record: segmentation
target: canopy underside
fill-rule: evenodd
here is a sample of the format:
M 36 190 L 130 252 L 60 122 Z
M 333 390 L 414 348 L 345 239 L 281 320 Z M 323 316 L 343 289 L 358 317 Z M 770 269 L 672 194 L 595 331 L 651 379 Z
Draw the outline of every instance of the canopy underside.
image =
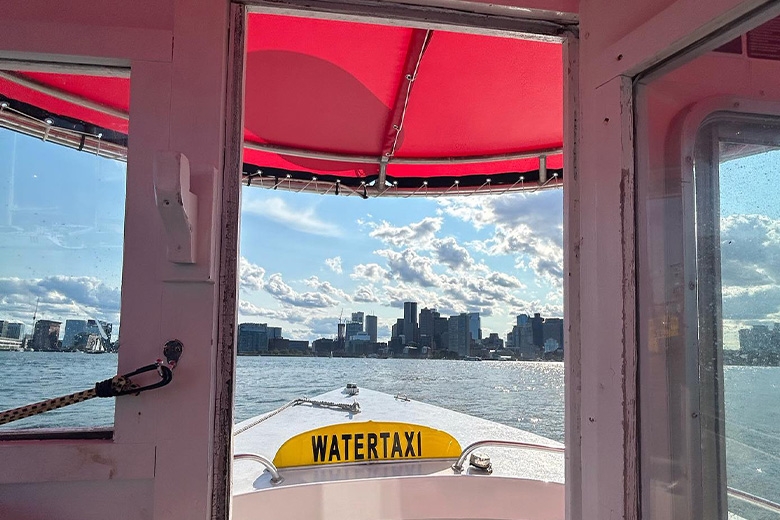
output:
M 547 42 L 267 14 L 249 14 L 246 52 L 244 182 L 269 188 L 363 196 L 392 195 L 467 194 L 476 191 L 498 192 L 556 186 L 562 181 L 563 88 L 561 44 Z M 0 72 L 0 125 L 72 147 L 122 160 L 127 142 L 130 84 L 129 76 L 16 71 Z

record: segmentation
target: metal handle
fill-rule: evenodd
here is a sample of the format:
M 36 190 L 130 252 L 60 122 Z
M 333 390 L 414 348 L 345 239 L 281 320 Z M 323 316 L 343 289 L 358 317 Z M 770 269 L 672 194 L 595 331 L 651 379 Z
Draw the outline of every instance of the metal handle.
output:
M 452 469 L 457 473 L 461 473 L 465 462 L 470 453 L 481 447 L 488 446 L 494 446 L 511 447 L 541 451 L 547 451 L 559 453 L 563 453 L 565 448 L 516 441 L 496 440 L 483 440 L 471 444 L 464 449 L 456 463 L 452 465 Z
M 234 460 L 252 460 L 261 464 L 268 470 L 272 477 L 270 482 L 273 484 L 280 484 L 284 479 L 279 473 L 278 470 L 271 460 L 261 455 L 249 453 L 243 453 L 234 455 Z

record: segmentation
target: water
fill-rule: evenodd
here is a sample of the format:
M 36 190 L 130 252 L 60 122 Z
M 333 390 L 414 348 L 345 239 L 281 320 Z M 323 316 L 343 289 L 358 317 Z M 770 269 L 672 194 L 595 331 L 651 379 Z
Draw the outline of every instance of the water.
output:
M 476 362 L 432 360 L 258 357 L 238 357 L 235 418 L 237 422 L 274 409 L 296 397 L 317 395 L 350 382 L 384 392 L 406 394 L 411 398 L 519 428 L 562 442 L 564 429 L 564 373 L 562 363 L 524 362 Z M 780 367 L 725 367 L 727 432 L 728 485 L 780 502 Z M 72 353 L 0 352 L 0 410 L 88 388 L 115 373 L 117 358 L 114 354 L 92 355 Z M 13 428 L 109 426 L 113 419 L 113 398 L 92 400 L 15 423 Z M 757 514 L 743 511 L 745 518 L 759 518 Z

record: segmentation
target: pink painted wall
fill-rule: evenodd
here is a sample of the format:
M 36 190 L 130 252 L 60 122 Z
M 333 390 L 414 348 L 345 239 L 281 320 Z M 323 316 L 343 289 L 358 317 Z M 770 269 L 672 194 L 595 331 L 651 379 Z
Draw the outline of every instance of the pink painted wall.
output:
M 180 266 L 167 261 L 167 238 L 155 205 L 152 173 L 156 151 L 180 151 L 189 158 L 193 175 L 192 185 L 200 202 L 199 222 L 204 230 L 219 220 L 219 205 L 211 203 L 221 184 L 229 4 L 228 0 L 199 1 L 195 0 L 73 1 L 61 5 L 42 0 L 4 2 L 0 22 L 0 57 L 20 57 L 123 64 L 131 66 L 130 140 L 128 156 L 122 308 L 122 351 L 119 356 L 120 374 L 160 358 L 163 343 L 175 337 L 185 344 L 185 354 L 176 371 L 173 384 L 157 392 L 117 400 L 114 441 L 41 441 L 0 443 L 0 518 L 81 520 L 115 515 L 132 519 L 209 518 L 212 445 L 217 286 L 213 279 L 215 252 L 208 247 L 202 249 L 196 266 Z
M 187 349 L 170 388 L 117 402 L 115 441 L 93 447 L 100 457 L 87 457 L 71 451 L 75 442 L 0 443 L 0 518 L 82 520 L 119 514 L 126 519 L 164 519 L 207 518 L 210 506 L 209 476 L 211 468 L 217 285 L 208 279 L 215 257 L 202 257 L 196 267 L 174 267 L 166 261 L 166 238 L 155 208 L 151 177 L 155 150 L 170 150 L 186 153 L 201 188 L 221 169 L 226 61 L 228 0 L 165 0 L 76 0 L 60 5 L 47 0 L 5 0 L 0 15 L 0 57 L 76 57 L 85 62 L 108 60 L 133 66 L 123 295 L 123 346 L 119 370 L 133 368 L 157 358 L 163 341 L 178 336 Z M 568 218 L 578 218 L 582 228 L 579 260 L 586 275 L 580 287 L 588 302 L 578 307 L 583 325 L 577 348 L 583 350 L 582 386 L 569 396 L 578 400 L 583 428 L 570 423 L 583 446 L 582 456 L 568 465 L 583 483 L 581 502 L 569 504 L 569 518 L 624 518 L 626 475 L 623 426 L 623 364 L 626 347 L 623 286 L 619 273 L 623 271 L 620 180 L 624 166 L 623 141 L 629 129 L 621 125 L 621 88 L 614 80 L 624 65 L 614 65 L 613 47 L 624 41 L 625 63 L 640 63 L 677 40 L 656 17 L 675 9 L 686 12 L 693 0 L 580 0 L 582 31 L 580 109 L 580 174 L 583 190 L 576 215 L 568 208 Z M 709 0 L 706 10 L 690 9 L 690 16 L 672 16 L 678 28 L 696 28 L 739 3 L 735 0 Z M 53 483 L 48 466 L 39 470 L 29 462 L 43 444 L 51 451 L 49 463 L 72 468 Z M 576 11 L 577 0 L 516 0 L 524 6 Z M 104 476 L 101 460 L 110 459 L 121 475 Z M 629 38 L 634 28 L 647 29 L 648 36 L 636 41 Z M 138 463 L 138 451 L 155 461 L 153 469 Z M 206 224 L 218 215 L 218 205 L 206 216 Z M 202 189 L 198 195 L 208 200 L 211 192 Z M 220 173 L 214 186 L 219 194 Z

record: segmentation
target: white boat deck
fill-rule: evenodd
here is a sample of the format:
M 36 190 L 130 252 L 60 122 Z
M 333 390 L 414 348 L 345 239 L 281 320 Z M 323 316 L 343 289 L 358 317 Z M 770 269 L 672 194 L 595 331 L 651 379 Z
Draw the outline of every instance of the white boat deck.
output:
M 398 399 L 391 395 L 362 388 L 357 396 L 348 395 L 342 388 L 311 398 L 318 400 L 349 404 L 355 400 L 361 405 L 359 413 L 304 404 L 290 407 L 243 431 L 245 427 L 257 421 L 259 416 L 236 425 L 235 430 L 240 432 L 235 436 L 234 454 L 249 453 L 262 455 L 272 460 L 283 443 L 297 434 L 318 428 L 342 423 L 376 421 L 417 424 L 444 431 L 455 437 L 463 448 L 476 441 L 489 440 L 507 440 L 558 447 L 562 444 L 529 432 L 413 400 Z M 430 459 L 413 461 L 378 461 L 367 463 L 348 463 L 309 467 L 279 469 L 284 481 L 273 486 L 270 473 L 256 462 L 246 460 L 234 461 L 233 484 L 234 496 L 258 490 L 302 484 L 387 477 L 418 476 L 456 476 L 451 467 L 455 459 Z M 545 452 L 526 449 L 499 447 L 486 447 L 478 450 L 489 455 L 493 465 L 493 475 L 479 475 L 489 479 L 511 477 L 558 483 L 564 483 L 564 453 Z M 465 470 L 463 475 L 471 474 L 472 470 Z

